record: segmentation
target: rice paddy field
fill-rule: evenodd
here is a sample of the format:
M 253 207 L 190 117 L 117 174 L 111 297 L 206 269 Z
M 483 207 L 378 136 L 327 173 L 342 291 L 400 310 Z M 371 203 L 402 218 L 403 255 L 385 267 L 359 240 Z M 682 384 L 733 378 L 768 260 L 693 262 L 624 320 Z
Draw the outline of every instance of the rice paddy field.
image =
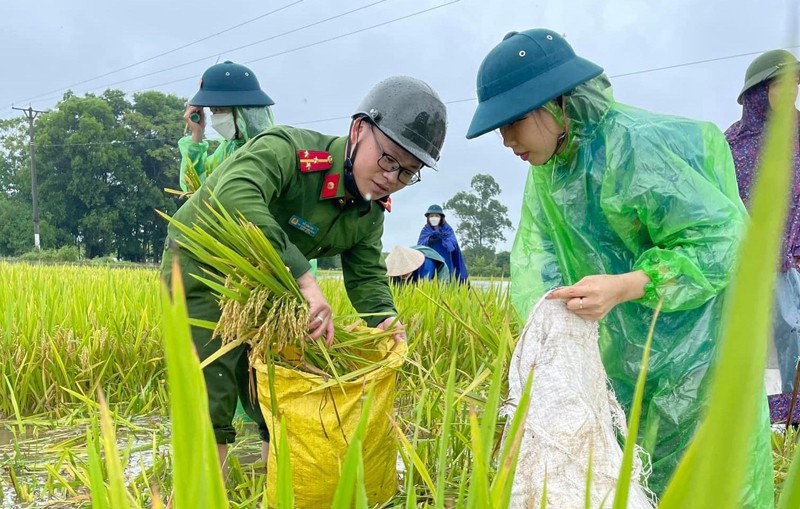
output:
M 0 507 L 92 507 L 92 439 L 98 435 L 98 391 L 102 391 L 115 432 L 116 450 L 126 491 L 126 507 L 156 507 L 173 488 L 170 417 L 160 292 L 157 271 L 143 269 L 32 265 L 0 262 L 0 346 L 4 354 L 0 375 Z M 501 389 L 507 359 L 520 324 L 510 306 L 505 285 L 484 285 L 482 289 L 432 284 L 395 288 L 397 303 L 409 333 L 409 355 L 397 383 L 396 422 L 409 442 L 400 447 L 398 493 L 388 507 L 451 507 L 466 494 L 475 459 L 470 431 L 471 416 L 483 418 L 487 403 L 496 414 L 498 402 L 491 402 L 493 385 Z M 239 439 L 232 449 L 231 471 L 225 485 L 230 507 L 256 507 L 263 497 L 264 473 L 255 426 L 238 418 Z M 774 434 L 776 483 L 778 487 L 789 473 L 795 435 Z M 326 277 L 320 284 L 337 315 L 353 315 L 340 280 Z M 492 418 L 488 452 L 495 457 L 504 420 Z
M 1 263 L 0 268 L 0 345 L 5 353 L 0 374 L 0 507 L 90 507 L 87 432 L 96 423 L 98 390 L 102 390 L 117 431 L 117 443 L 129 491 L 143 507 L 149 507 L 152 492 L 167 493 L 172 490 L 169 405 L 158 272 L 152 270 Z M 425 472 L 420 477 L 419 503 L 424 503 L 429 488 L 423 477 L 438 478 L 437 469 L 443 470 L 443 491 L 458 491 L 469 468 L 468 442 L 451 436 L 446 468 L 439 464 L 439 433 L 443 420 L 445 389 L 453 358 L 459 360 L 451 383 L 459 396 L 450 427 L 464 438 L 469 436 L 469 409 L 483 406 L 500 349 L 507 358 L 511 345 L 510 328 L 519 328 L 503 285 L 487 285 L 481 290 L 431 284 L 397 289 L 396 300 L 410 337 L 408 360 L 398 380 L 396 405 L 398 425 L 406 430 Z M 240 438 L 233 450 L 233 466 L 227 485 L 231 507 L 254 507 L 264 481 L 257 435 L 251 424 L 239 420 Z M 321 285 L 337 316 L 354 315 L 339 279 L 321 279 Z M 448 316 L 439 303 L 445 303 L 458 318 Z

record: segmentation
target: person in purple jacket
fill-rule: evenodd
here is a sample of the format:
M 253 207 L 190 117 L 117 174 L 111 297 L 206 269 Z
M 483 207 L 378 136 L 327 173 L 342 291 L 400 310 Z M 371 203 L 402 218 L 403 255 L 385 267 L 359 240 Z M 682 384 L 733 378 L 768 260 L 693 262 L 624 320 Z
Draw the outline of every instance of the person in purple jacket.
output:
M 787 50 L 771 50 L 757 57 L 749 66 L 746 72 L 744 86 L 737 100 L 742 106 L 742 117 L 724 132 L 733 155 L 740 195 L 744 204 L 748 207 L 753 184 L 759 164 L 768 115 L 776 100 L 776 78 L 789 73 L 797 79 L 800 68 L 800 62 Z M 778 268 L 780 272 L 776 284 L 776 302 L 773 329 L 773 339 L 781 375 L 781 391 L 786 394 L 792 392 L 797 363 L 800 356 L 800 274 L 797 269 L 800 264 L 800 154 L 795 137 L 794 176 L 788 215 L 785 227 L 782 254 Z M 798 91 L 795 87 L 795 100 Z

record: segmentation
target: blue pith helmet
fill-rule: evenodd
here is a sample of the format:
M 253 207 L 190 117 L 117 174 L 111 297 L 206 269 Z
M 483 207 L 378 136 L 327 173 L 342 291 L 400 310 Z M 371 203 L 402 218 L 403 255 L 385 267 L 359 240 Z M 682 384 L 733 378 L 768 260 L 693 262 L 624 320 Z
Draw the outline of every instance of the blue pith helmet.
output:
M 508 124 L 602 73 L 601 67 L 576 55 L 566 40 L 555 32 L 545 29 L 533 29 L 520 32 L 511 32 L 485 57 L 479 69 L 477 79 L 478 106 L 474 114 L 466 136 L 471 139 Z
M 438 214 L 444 217 L 445 215 L 442 207 L 436 204 L 434 204 L 430 206 L 429 207 L 425 214 L 425 217 L 427 217 L 431 214 Z
M 200 89 L 188 103 L 193 106 L 210 107 L 266 107 L 276 103 L 261 89 L 258 80 L 252 70 L 243 65 L 234 63 L 230 61 L 225 62 L 211 66 L 203 74 L 200 85 Z

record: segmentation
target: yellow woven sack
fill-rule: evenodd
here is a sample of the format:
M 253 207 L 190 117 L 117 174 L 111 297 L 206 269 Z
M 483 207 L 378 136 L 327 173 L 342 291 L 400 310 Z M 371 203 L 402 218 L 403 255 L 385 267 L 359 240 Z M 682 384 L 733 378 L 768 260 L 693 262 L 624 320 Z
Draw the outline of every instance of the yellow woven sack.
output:
M 315 392 L 310 392 L 326 382 L 323 378 L 308 373 L 275 366 L 274 383 L 278 415 L 272 415 L 267 365 L 255 363 L 259 403 L 271 434 L 271 446 L 268 471 L 268 496 L 270 501 L 276 500 L 277 478 L 276 446 L 280 441 L 280 414 L 285 417 L 296 509 L 317 509 L 330 507 L 340 475 L 340 468 L 345 456 L 350 439 L 356 431 L 361 414 L 363 397 L 371 386 L 375 389 L 362 451 L 367 494 L 370 505 L 383 504 L 397 493 L 398 485 L 396 468 L 397 454 L 397 442 L 391 418 L 394 406 L 396 373 L 404 361 L 408 345 L 387 339 L 376 348 L 374 361 L 383 361 L 383 366 L 357 380 L 343 383 L 344 393 L 339 385 Z

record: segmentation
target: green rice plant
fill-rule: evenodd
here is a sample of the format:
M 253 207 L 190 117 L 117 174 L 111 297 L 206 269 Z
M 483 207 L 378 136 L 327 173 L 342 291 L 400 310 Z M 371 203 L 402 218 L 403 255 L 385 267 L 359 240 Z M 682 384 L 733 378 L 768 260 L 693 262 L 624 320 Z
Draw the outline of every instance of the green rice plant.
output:
M 170 413 L 173 426 L 172 444 L 174 501 L 176 509 L 200 507 L 228 508 L 228 503 L 218 461 L 214 436 L 210 420 L 204 380 L 191 339 L 183 287 L 176 259 L 171 290 L 171 296 L 165 289 L 162 294 L 167 370 L 170 386 Z
M 793 459 L 797 448 L 798 432 L 795 427 L 790 427 L 784 430 L 772 432 L 772 448 L 774 464 L 774 482 L 776 489 L 776 503 L 777 503 L 788 478 Z
M 649 359 L 655 326 L 663 304 L 663 298 L 655 309 L 643 351 L 643 357 L 640 372 L 637 379 L 632 404 L 631 412 L 627 426 L 628 434 L 625 441 L 622 461 L 613 503 L 613 509 L 625 509 L 627 506 L 634 460 L 635 448 L 637 441 L 646 378 L 649 366 Z M 589 470 L 587 471 L 586 506 L 589 507 L 589 500 L 591 477 L 591 453 L 589 459 Z
M 290 458 L 285 418 L 281 416 L 280 425 L 281 427 L 280 440 L 277 451 L 277 463 L 278 467 L 277 482 L 281 489 L 278 490 L 278 499 L 275 504 L 275 509 L 294 509 L 294 498 L 292 478 Z M 264 498 L 266 498 L 266 490 L 264 490 Z
M 181 198 L 187 198 L 197 191 L 202 184 L 193 162 L 190 158 L 185 158 L 184 160 L 186 164 L 183 182 L 188 190 L 186 191 L 178 190 L 169 188 L 165 188 L 164 191 L 169 194 L 177 195 Z M 208 172 L 209 176 L 213 169 L 213 168 L 209 168 Z
M 366 490 L 364 484 L 364 469 L 362 453 L 363 442 L 366 438 L 366 434 L 369 412 L 373 398 L 373 390 L 369 390 L 366 396 L 363 405 L 359 422 L 355 433 L 350 439 L 350 443 L 342 465 L 342 470 L 332 502 L 331 509 L 349 509 L 353 507 L 357 509 L 368 509 Z
M 789 84 L 784 82 L 781 102 L 772 114 L 767 129 L 766 143 L 751 200 L 751 221 L 742 245 L 734 279 L 716 365 L 711 384 L 706 412 L 699 429 L 684 458 L 677 469 L 661 501 L 661 509 L 696 507 L 737 508 L 748 467 L 751 442 L 757 428 L 758 407 L 763 398 L 762 379 L 765 367 L 767 342 L 752 339 L 769 337 L 775 278 L 774 264 L 763 260 L 777 260 L 788 203 L 785 190 L 790 188 L 794 132 L 796 128 Z M 797 481 L 781 494 L 781 504 L 795 497 L 800 489 Z M 795 481 L 799 466 L 794 464 L 788 478 Z M 782 189 L 784 199 L 776 199 Z
M 102 432 L 101 442 L 105 456 L 105 461 L 109 486 L 106 492 L 105 486 L 101 487 L 101 492 L 97 498 L 108 496 L 109 507 L 115 509 L 126 509 L 131 507 L 128 498 L 127 490 L 123 478 L 121 462 L 117 447 L 116 434 L 102 391 L 99 391 L 98 396 L 100 407 L 100 425 Z
M 0 366 L 0 384 L 9 397 L 0 398 L 0 420 L 13 416 L 18 423 L 33 417 L 61 418 L 88 414 L 84 399 L 93 400 L 98 388 L 103 387 L 115 413 L 129 415 L 160 411 L 166 406 L 166 392 L 163 383 L 163 355 L 160 332 L 160 314 L 158 310 L 157 276 L 153 271 L 137 269 L 115 269 L 69 266 L 50 266 L 0 262 L 0 345 L 6 356 Z

